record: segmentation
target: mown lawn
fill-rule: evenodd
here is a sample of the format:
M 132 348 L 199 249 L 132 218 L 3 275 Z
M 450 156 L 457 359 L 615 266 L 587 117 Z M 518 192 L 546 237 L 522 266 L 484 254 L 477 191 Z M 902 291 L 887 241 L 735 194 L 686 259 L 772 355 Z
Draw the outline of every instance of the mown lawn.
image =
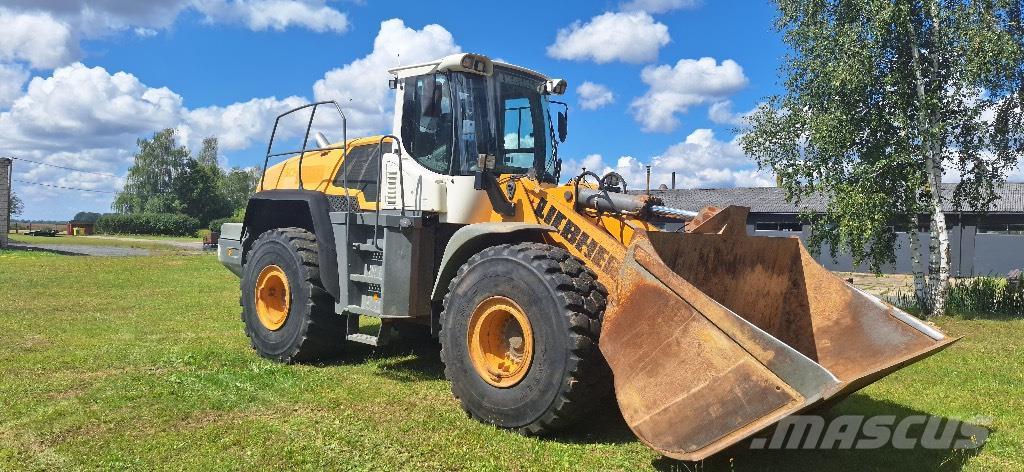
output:
M 553 438 L 524 438 L 468 420 L 451 397 L 441 371 L 436 345 L 427 340 L 376 351 L 354 345 L 340 361 L 320 366 L 284 366 L 261 360 L 250 350 L 239 321 L 237 282 L 211 255 L 114 258 L 74 257 L 35 252 L 7 251 L 0 256 L 0 470 L 153 469 L 180 470 L 404 469 L 631 470 L 655 468 L 671 470 L 1024 470 L 1024 320 L 964 320 L 943 317 L 936 321 L 948 333 L 968 336 L 944 353 L 895 374 L 851 397 L 827 414 L 932 414 L 951 418 L 992 417 L 993 433 L 980 452 L 909 450 L 764 452 L 735 448 L 699 465 L 665 460 L 632 438 L 611 402 L 582 424 Z

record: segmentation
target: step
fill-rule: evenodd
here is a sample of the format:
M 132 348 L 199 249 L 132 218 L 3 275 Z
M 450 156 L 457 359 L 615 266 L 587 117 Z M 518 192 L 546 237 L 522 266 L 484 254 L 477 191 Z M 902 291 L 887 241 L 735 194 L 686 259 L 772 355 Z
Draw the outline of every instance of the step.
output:
M 379 337 L 366 334 L 358 333 L 356 334 L 350 334 L 346 336 L 347 340 L 360 343 L 365 344 L 372 346 L 378 346 Z
M 370 309 L 362 306 L 356 305 L 347 305 L 344 311 L 354 314 L 362 316 L 368 316 L 377 318 L 381 317 L 381 313 L 375 310 Z
M 377 248 L 374 244 L 370 243 L 355 243 L 353 245 L 355 249 L 359 251 L 370 252 L 383 252 L 382 249 Z
M 350 274 L 349 277 L 351 281 L 369 284 L 373 284 L 382 285 L 382 279 L 378 277 L 371 276 L 360 274 Z

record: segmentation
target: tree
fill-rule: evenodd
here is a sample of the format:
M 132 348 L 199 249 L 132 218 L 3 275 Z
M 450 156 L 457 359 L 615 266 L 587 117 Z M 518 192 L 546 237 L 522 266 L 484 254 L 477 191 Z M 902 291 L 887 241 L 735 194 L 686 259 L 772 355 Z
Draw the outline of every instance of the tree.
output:
M 215 137 L 207 137 L 202 142 L 202 148 L 199 155 L 198 160 L 201 164 L 215 167 L 218 166 L 218 139 Z
M 9 210 L 9 215 L 12 217 L 20 216 L 23 213 L 24 207 L 23 201 L 19 198 L 17 194 L 11 191 L 10 195 Z
M 205 227 L 211 220 L 230 215 L 232 211 L 227 198 L 225 198 L 221 187 L 222 176 L 219 167 L 202 164 L 198 160 L 189 158 L 186 162 L 182 170 L 175 178 L 173 182 L 173 194 L 181 205 L 181 212 L 195 218 Z
M 133 165 L 129 170 L 125 187 L 117 196 L 112 207 L 120 213 L 153 212 L 180 212 L 183 208 L 173 195 L 173 182 L 176 176 L 181 173 L 189 159 L 190 154 L 187 148 L 176 144 L 173 129 L 166 129 L 153 135 L 152 139 L 141 139 L 137 141 L 139 149 L 135 156 Z
M 75 214 L 72 221 L 87 223 L 95 223 L 102 215 L 99 213 L 82 211 Z
M 741 147 L 762 166 L 773 169 L 791 202 L 818 193 L 830 199 L 823 215 L 805 215 L 815 226 L 809 245 L 817 252 L 827 242 L 834 258 L 838 249 L 850 250 L 857 264 L 866 261 L 874 271 L 895 260 L 896 228 L 908 228 L 915 276 L 915 295 L 924 312 L 943 313 L 949 274 L 949 252 L 941 187 L 944 169 L 956 169 L 962 178 L 951 198 L 955 207 L 983 211 L 995 200 L 997 188 L 1022 155 L 1022 112 L 1024 100 L 1024 41 L 1020 0 L 775 0 L 781 12 L 776 24 L 791 49 L 782 68 L 785 93 L 768 99 L 767 104 L 748 117 Z M 922 267 L 917 231 L 922 222 L 920 215 L 929 216 L 928 271 Z
M 257 168 L 234 168 L 223 177 L 222 183 L 224 194 L 228 201 L 233 211 L 245 208 L 249 199 L 255 191 L 257 185 L 261 176 L 261 171 Z

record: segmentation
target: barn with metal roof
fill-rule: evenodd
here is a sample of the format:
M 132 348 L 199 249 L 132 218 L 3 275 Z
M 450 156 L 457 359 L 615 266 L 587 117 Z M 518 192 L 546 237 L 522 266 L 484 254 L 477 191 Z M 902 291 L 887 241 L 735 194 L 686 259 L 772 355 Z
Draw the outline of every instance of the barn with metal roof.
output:
M 956 275 L 1004 274 L 1015 268 L 1024 268 L 1024 183 L 1007 183 L 997 188 L 998 199 L 984 212 L 962 210 L 954 206 L 952 196 L 956 184 L 943 184 L 944 206 L 950 238 L 952 272 Z M 708 206 L 721 207 L 735 205 L 750 207 L 748 233 L 766 236 L 798 236 L 806 240 L 812 229 L 801 218 L 801 213 L 809 212 L 816 213 L 824 212 L 828 204 L 827 197 L 815 195 L 802 199 L 799 204 L 788 202 L 784 190 L 776 187 L 742 188 L 652 190 L 651 194 L 662 199 L 667 206 L 695 210 Z M 882 269 L 892 273 L 910 273 L 909 239 L 905 232 L 899 234 L 899 246 L 896 265 Z M 826 246 L 818 260 L 831 269 L 845 271 L 858 270 L 865 271 L 866 267 L 854 267 L 850 255 L 842 253 L 833 261 Z M 921 232 L 922 239 L 923 247 L 927 247 L 927 233 Z M 927 219 L 922 217 L 922 224 L 927 225 Z

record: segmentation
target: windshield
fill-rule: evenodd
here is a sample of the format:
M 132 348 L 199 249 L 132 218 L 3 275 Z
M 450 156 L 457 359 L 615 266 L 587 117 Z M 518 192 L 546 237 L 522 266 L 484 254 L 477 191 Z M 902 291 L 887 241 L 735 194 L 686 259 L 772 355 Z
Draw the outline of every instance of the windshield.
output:
M 538 179 L 545 182 L 557 182 L 556 156 L 552 143 L 547 97 L 538 92 L 544 81 L 537 77 L 509 69 L 496 66 L 491 80 L 475 74 L 457 73 L 452 74 L 452 83 L 458 109 L 456 118 L 459 128 L 453 167 L 465 175 L 477 170 L 479 154 L 495 155 L 496 172 L 500 174 L 526 174 L 532 169 L 536 170 Z

